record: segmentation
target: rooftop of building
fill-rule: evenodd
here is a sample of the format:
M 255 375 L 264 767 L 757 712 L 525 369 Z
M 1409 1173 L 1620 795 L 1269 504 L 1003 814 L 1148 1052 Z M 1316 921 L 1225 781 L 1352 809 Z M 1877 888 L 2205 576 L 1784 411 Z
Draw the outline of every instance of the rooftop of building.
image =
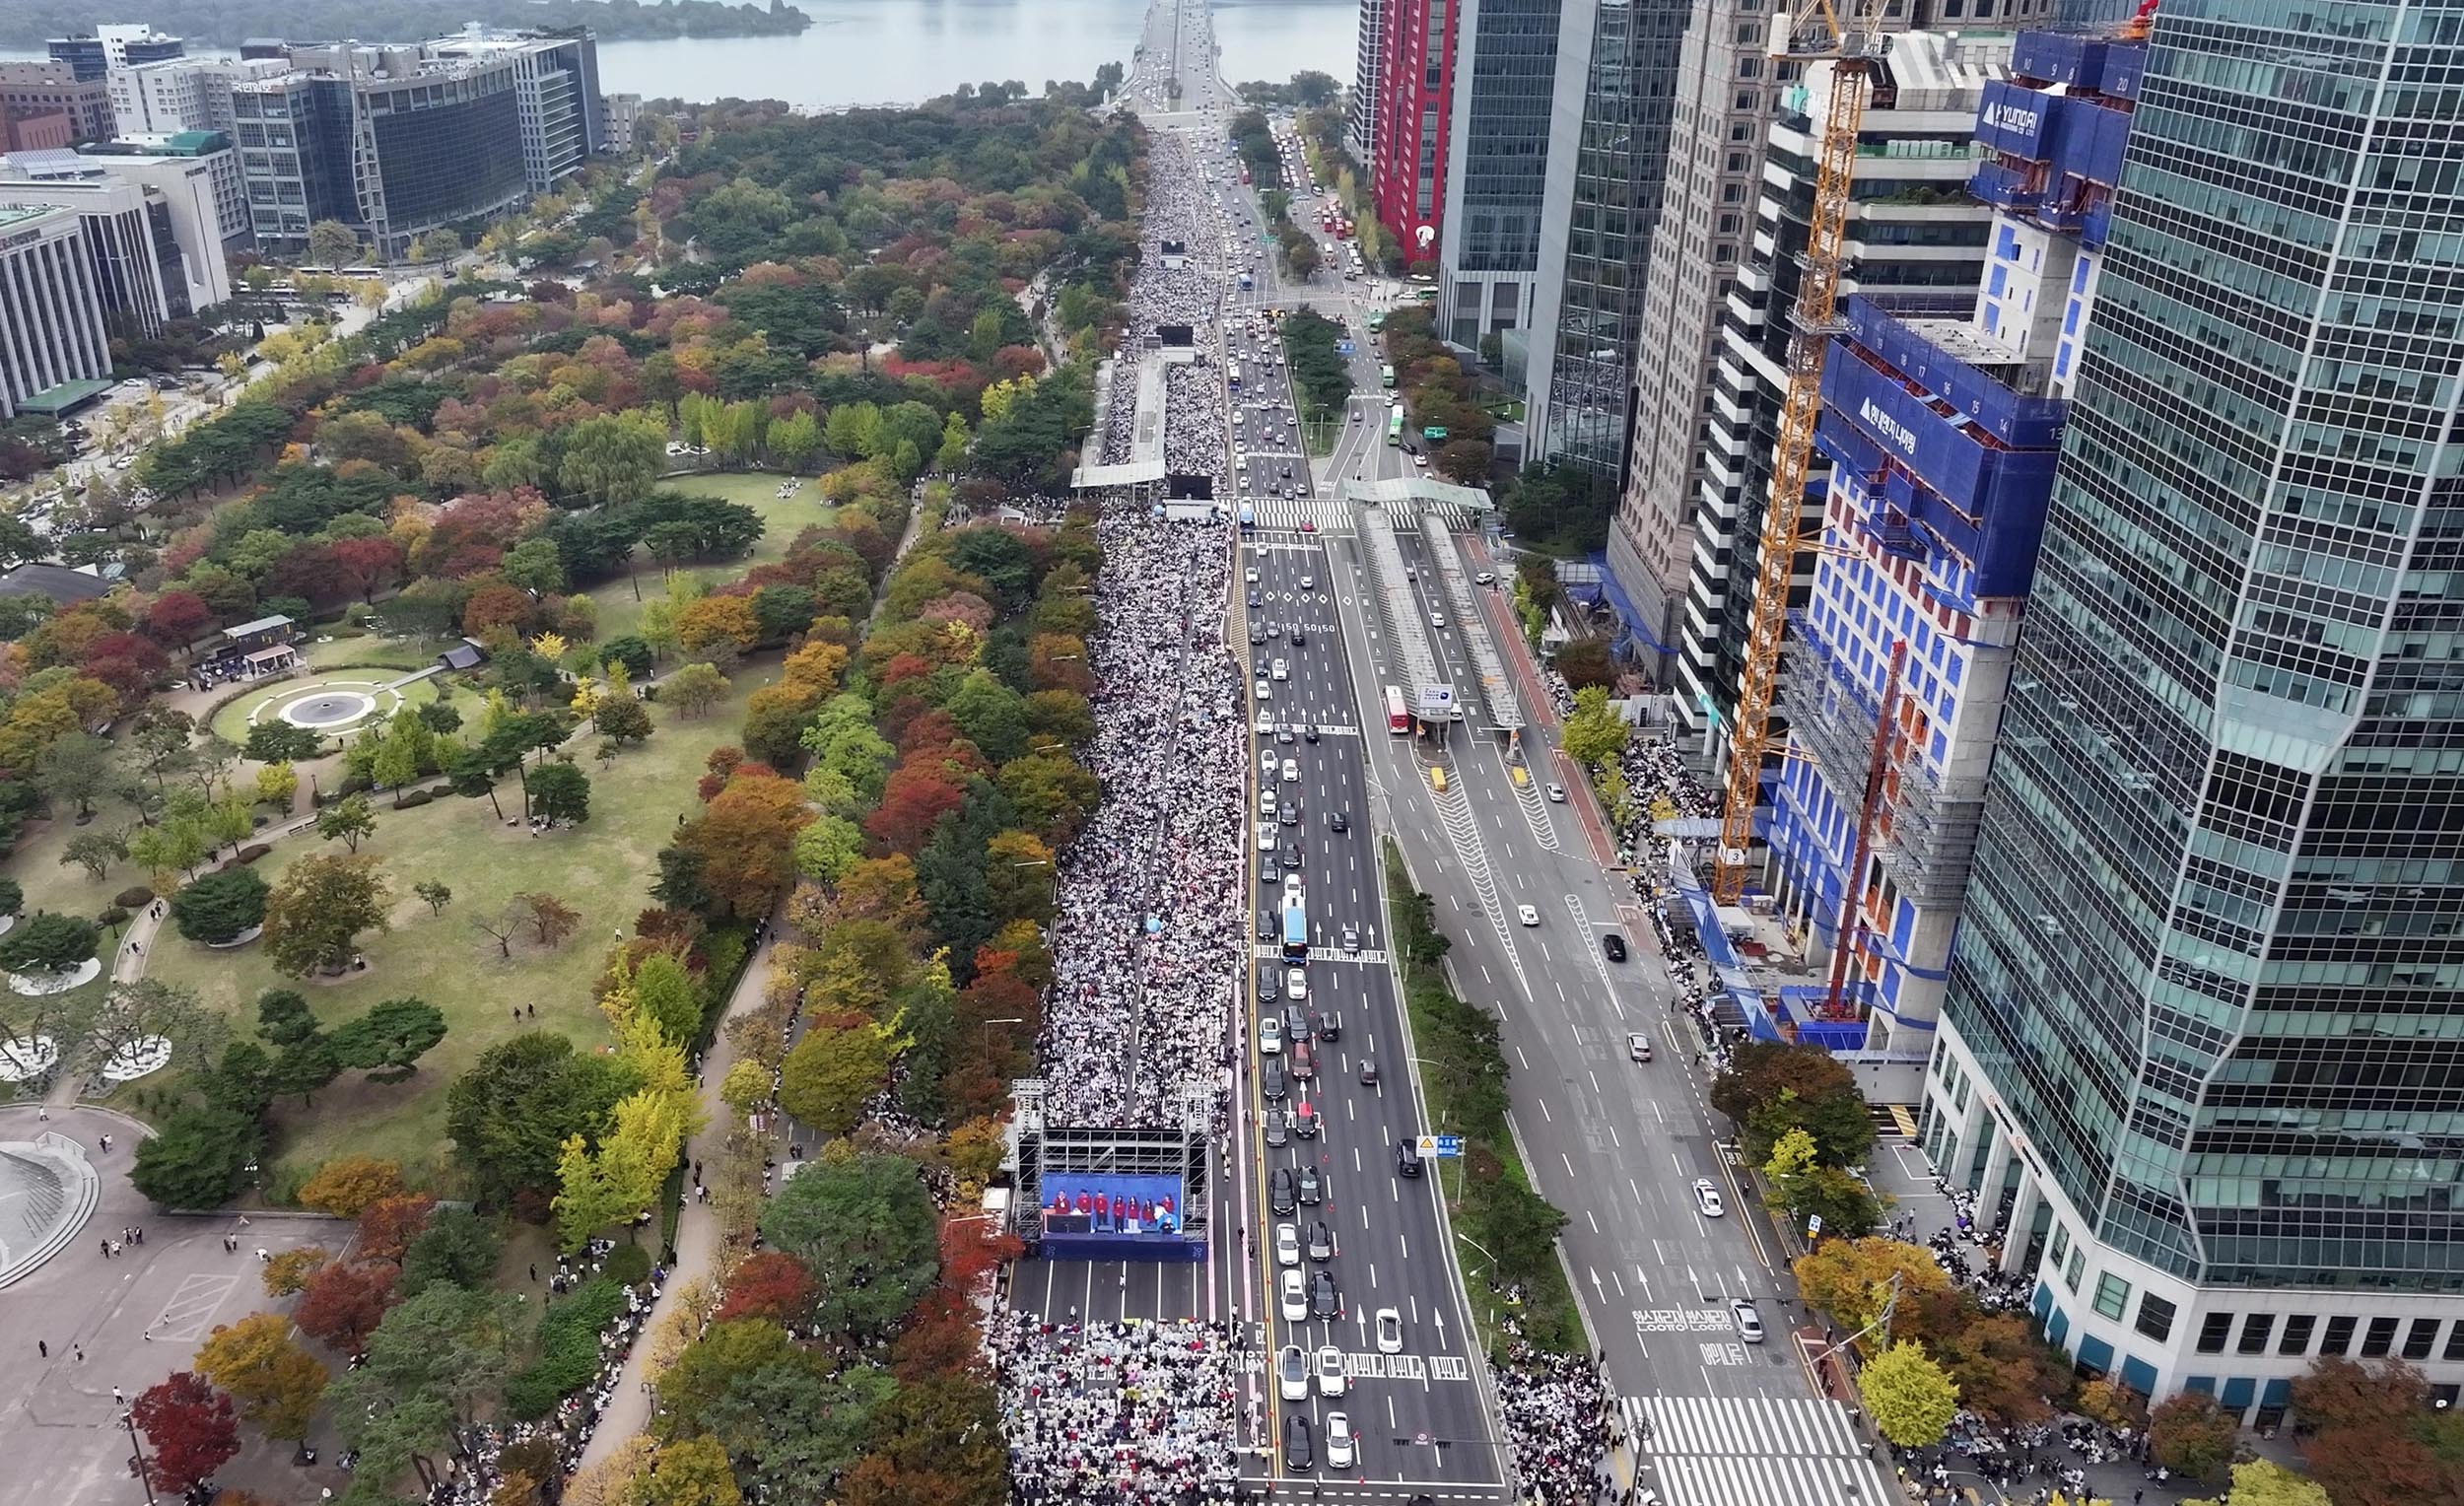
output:
M 30 222 L 62 212 L 55 206 L 40 206 L 19 205 L 0 202 L 0 234 L 23 228 Z

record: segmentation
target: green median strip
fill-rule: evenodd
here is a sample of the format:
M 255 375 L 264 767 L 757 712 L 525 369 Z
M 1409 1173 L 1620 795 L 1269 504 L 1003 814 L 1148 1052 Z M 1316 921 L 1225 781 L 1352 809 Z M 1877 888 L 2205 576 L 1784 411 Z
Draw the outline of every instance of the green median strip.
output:
M 1508 1346 L 1503 1325 L 1511 1319 L 1526 1340 L 1543 1349 L 1568 1354 L 1588 1353 L 1586 1338 L 1554 1241 L 1567 1216 L 1536 1193 L 1508 1127 L 1508 1071 L 1495 1015 L 1455 995 L 1441 969 L 1450 940 L 1435 927 L 1433 900 L 1414 889 L 1396 843 L 1384 842 L 1389 923 L 1412 1032 L 1414 1059 L 1432 1132 L 1464 1136 L 1463 1156 L 1434 1161 L 1466 1285 L 1467 1303 L 1486 1352 L 1501 1362 Z

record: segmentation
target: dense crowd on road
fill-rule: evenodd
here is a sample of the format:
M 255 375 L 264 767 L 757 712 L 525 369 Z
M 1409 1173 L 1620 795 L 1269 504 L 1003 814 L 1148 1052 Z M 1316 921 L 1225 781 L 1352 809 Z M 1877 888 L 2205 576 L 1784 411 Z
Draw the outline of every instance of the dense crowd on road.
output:
M 1181 1321 L 1137 1324 L 1052 1322 L 1028 1313 L 1010 1313 L 993 1322 L 989 1336 L 1017 1499 L 1024 1501 L 1100 1501 L 1129 1506 L 1228 1498 L 1238 1478 L 1230 1420 L 1240 1384 L 1221 1324 Z
M 1101 461 L 1115 465 L 1130 458 L 1139 370 L 1144 362 L 1162 359 L 1162 350 L 1150 342 L 1167 325 L 1208 331 L 1221 319 L 1224 283 L 1221 266 L 1222 211 L 1209 189 L 1191 137 L 1179 132 L 1158 132 L 1150 139 L 1147 198 L 1142 210 L 1141 260 L 1129 295 L 1128 336 L 1112 361 Z M 1223 479 L 1225 459 L 1225 416 L 1221 374 L 1212 365 L 1179 362 L 1165 372 L 1164 460 L 1168 474 Z
M 1590 1355 L 1565 1355 L 1540 1350 L 1519 1339 L 1510 1344 L 1507 1362 L 1494 1372 L 1502 1421 L 1500 1432 L 1513 1457 L 1517 1479 L 1525 1492 L 1555 1504 L 1598 1500 L 1607 1478 L 1603 1464 L 1611 1419 L 1598 1365 Z

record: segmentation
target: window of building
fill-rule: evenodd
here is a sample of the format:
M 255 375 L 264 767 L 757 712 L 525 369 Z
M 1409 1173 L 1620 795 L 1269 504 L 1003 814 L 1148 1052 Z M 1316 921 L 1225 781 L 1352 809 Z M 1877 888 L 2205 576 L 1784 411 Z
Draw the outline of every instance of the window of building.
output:
M 2049 1248 L 2048 1264 L 2052 1268 L 2059 1269 L 2068 1251 L 2070 1242 L 2067 1226 L 2057 1222 L 2054 1227 Z
M 2100 1273 L 2092 1303 L 2093 1308 L 2100 1316 L 2117 1321 L 2123 1317 L 2127 1308 L 2132 1288 L 2129 1282 L 2110 1272 Z
M 2436 1338 L 2439 1323 L 2437 1319 L 2417 1319 L 2412 1321 L 2407 1331 L 2402 1349 L 2402 1357 L 2408 1360 L 2422 1360 L 2430 1357 Z
M 2237 1347 L 2241 1354 L 2264 1354 L 2275 1321 L 2275 1314 L 2254 1313 L 2248 1316 L 2243 1325 Z
M 2234 1314 L 2213 1312 L 2205 1315 L 2196 1344 L 2197 1352 L 2211 1354 L 2224 1352 L 2233 1322 Z
M 2343 1355 L 2348 1353 L 2358 1323 L 2358 1319 L 2348 1314 L 2329 1318 L 2318 1352 L 2322 1355 Z
M 2073 1249 L 2071 1259 L 2065 1272 L 2065 1280 L 2069 1289 L 2075 1294 L 2080 1290 L 2085 1268 L 2084 1247 Z
M 2178 1311 L 2177 1305 L 2153 1293 L 2143 1294 L 2135 1325 L 2140 1334 L 2159 1341 L 2167 1340 Z
M 2307 1347 L 2316 1324 L 2315 1315 L 2300 1314 L 2288 1317 L 2277 1351 L 2281 1355 L 2300 1355 Z
M 2371 1318 L 2361 1343 L 2361 1352 L 2363 1357 L 2381 1357 L 2387 1355 L 2393 1347 L 2399 1321 L 2392 1317 Z
M 2464 1360 L 2464 1321 L 2460 1321 L 2450 1327 L 2441 1359 L 2448 1361 Z

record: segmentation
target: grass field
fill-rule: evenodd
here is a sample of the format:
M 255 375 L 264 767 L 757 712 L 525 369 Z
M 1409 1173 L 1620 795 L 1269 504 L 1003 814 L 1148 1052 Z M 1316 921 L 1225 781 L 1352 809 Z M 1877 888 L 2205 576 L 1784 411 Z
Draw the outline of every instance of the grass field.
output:
M 772 473 L 717 473 L 670 478 L 662 485 L 689 495 L 712 496 L 753 508 L 765 521 L 767 531 L 746 560 L 681 567 L 673 575 L 710 585 L 737 579 L 751 566 L 783 560 L 793 538 L 806 526 L 827 522 L 835 510 L 821 500 L 816 480 L 806 477 L 802 490 L 792 499 L 783 501 L 775 495 L 784 478 Z M 592 588 L 587 594 L 598 604 L 600 640 L 632 632 L 640 620 L 643 604 L 663 594 L 665 574 L 645 559 L 635 580 L 621 578 Z M 639 586 L 642 603 L 635 601 L 635 585 Z
M 336 980 L 297 983 L 277 977 L 262 946 L 222 953 L 183 941 L 167 929 L 156 942 L 148 976 L 190 988 L 248 1030 L 255 997 L 268 987 L 297 987 L 329 1026 L 386 998 L 415 994 L 445 1011 L 449 1032 L 406 1083 L 374 1086 L 348 1071 L 306 1109 L 289 1099 L 273 1115 L 282 1143 L 269 1185 L 344 1152 L 397 1159 L 414 1178 L 434 1186 L 445 1169 L 445 1089 L 485 1049 L 523 1029 L 556 1029 L 590 1050 L 607 1040 L 607 1026 L 592 1002 L 591 986 L 613 942 L 647 904 L 656 852 L 693 802 L 693 784 L 710 749 L 736 737 L 745 699 L 767 674 L 742 673 L 730 700 L 696 721 L 653 706 L 656 734 L 604 769 L 585 757 L 582 765 L 592 781 L 590 820 L 581 828 L 537 836 L 497 821 L 488 801 L 451 797 L 402 812 L 376 799 L 377 829 L 361 850 L 376 856 L 396 890 L 391 930 L 364 938 L 369 970 Z M 500 916 L 514 893 L 549 892 L 583 914 L 582 930 L 555 951 L 518 939 L 509 961 L 471 920 Z M 342 849 L 305 836 L 280 843 L 258 867 L 270 881 L 306 852 Z M 434 878 L 448 884 L 455 897 L 440 918 L 410 893 L 413 882 Z M 510 814 L 519 807 L 516 787 L 500 792 Z

